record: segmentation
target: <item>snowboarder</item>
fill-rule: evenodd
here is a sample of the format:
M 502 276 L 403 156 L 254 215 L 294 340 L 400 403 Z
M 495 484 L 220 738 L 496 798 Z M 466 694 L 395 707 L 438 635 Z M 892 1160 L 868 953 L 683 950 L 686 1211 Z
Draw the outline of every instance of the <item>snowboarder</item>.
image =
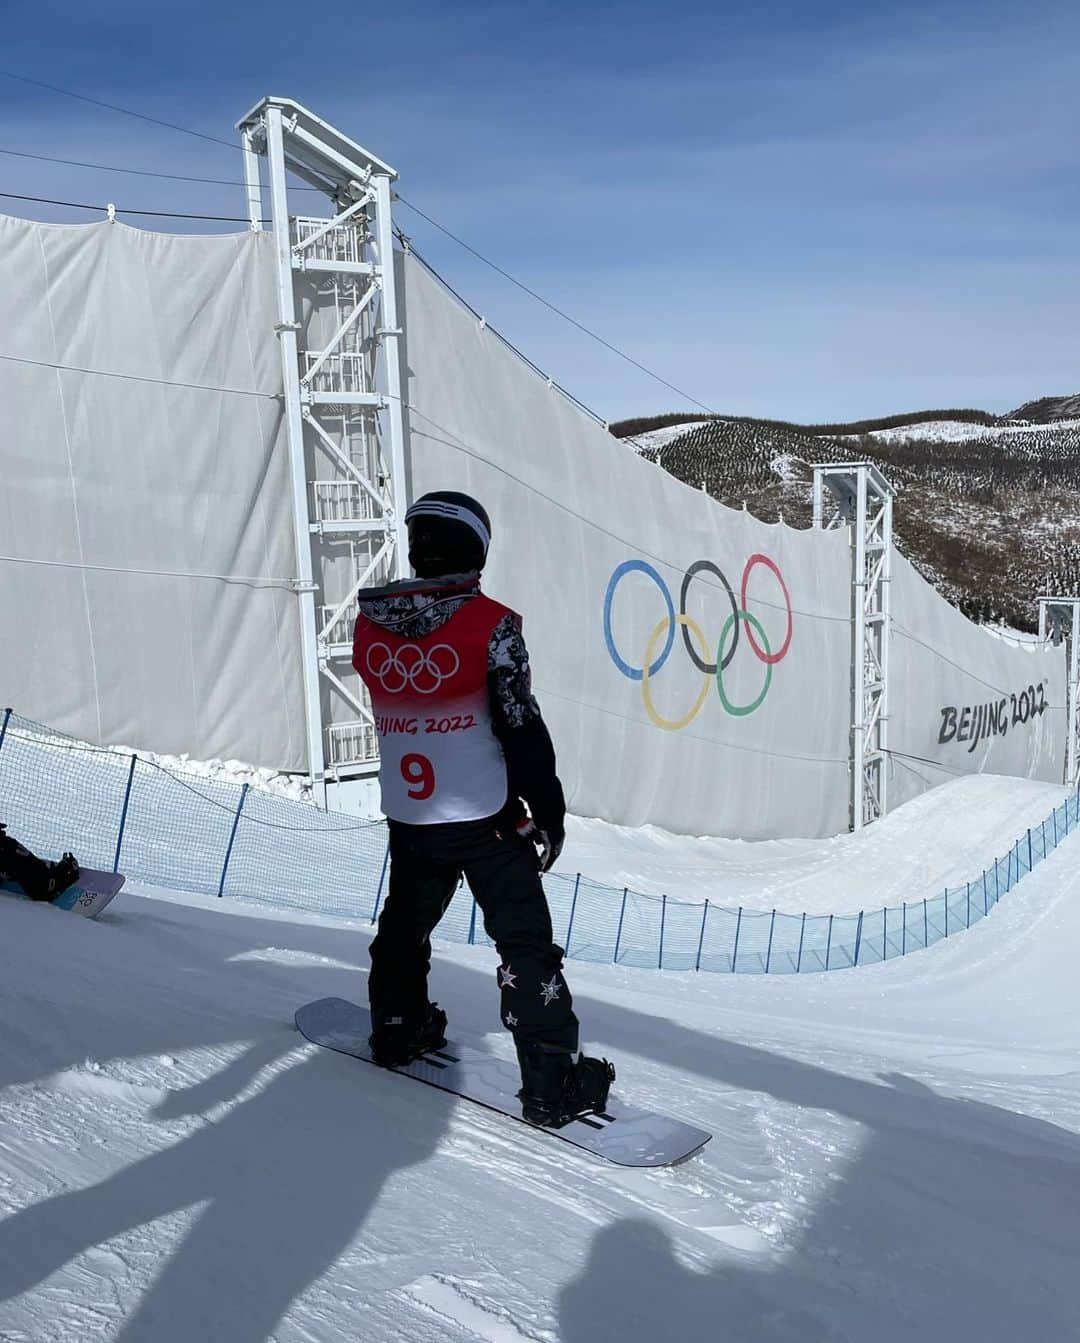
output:
M 565 804 L 551 739 L 532 691 L 528 654 L 517 614 L 480 593 L 480 579 L 492 533 L 488 514 L 472 497 L 454 491 L 435 491 L 420 498 L 408 509 L 409 561 L 417 577 L 360 593 L 352 663 L 370 691 L 380 746 L 382 802 L 391 833 L 389 891 L 370 950 L 371 1049 L 376 1063 L 393 1067 L 445 1045 L 446 1014 L 427 998 L 431 935 L 464 874 L 483 914 L 484 925 L 502 960 L 497 972 L 502 1021 L 513 1034 L 521 1070 L 523 1115 L 532 1122 L 557 1127 L 579 1114 L 603 1111 L 615 1070 L 607 1061 L 578 1055 L 578 1027 L 540 876 L 556 862 L 564 841 Z
M 66 851 L 58 862 L 50 862 L 39 858 L 7 834 L 5 825 L 0 823 L 0 880 L 10 880 L 19 884 L 27 896 L 36 901 L 52 901 L 80 878 L 80 867 L 72 854 Z

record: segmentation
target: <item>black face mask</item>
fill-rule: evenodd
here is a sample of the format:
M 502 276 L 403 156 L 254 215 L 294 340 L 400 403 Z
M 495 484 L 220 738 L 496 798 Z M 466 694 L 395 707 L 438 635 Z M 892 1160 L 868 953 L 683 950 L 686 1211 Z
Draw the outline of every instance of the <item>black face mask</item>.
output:
M 484 549 L 479 537 L 467 524 L 455 520 L 429 516 L 419 516 L 409 523 L 409 561 L 416 575 L 421 578 L 436 578 L 452 574 L 467 573 L 482 570 L 485 560 Z

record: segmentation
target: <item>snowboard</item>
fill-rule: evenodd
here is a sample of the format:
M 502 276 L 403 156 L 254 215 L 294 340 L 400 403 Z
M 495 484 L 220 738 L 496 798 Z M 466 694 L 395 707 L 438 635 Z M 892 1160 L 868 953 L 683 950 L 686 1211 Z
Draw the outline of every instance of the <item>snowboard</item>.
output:
M 527 1125 L 534 1130 L 569 1143 L 619 1165 L 634 1167 L 672 1166 L 689 1158 L 708 1142 L 712 1134 L 680 1121 L 626 1104 L 613 1094 L 604 1113 L 583 1116 L 558 1129 Z M 456 1095 L 525 1124 L 516 1094 L 521 1082 L 517 1064 L 497 1057 L 480 1046 L 450 1039 L 444 1047 L 392 1071 Z M 368 1009 L 339 998 L 323 998 L 301 1007 L 295 1014 L 295 1024 L 308 1041 L 371 1063 L 371 1057 L 367 1042 L 371 1027 Z
M 126 877 L 122 874 L 83 868 L 76 882 L 58 895 L 51 903 L 56 907 L 74 912 L 89 918 L 97 918 L 124 884 Z M 23 889 L 16 881 L 0 881 L 0 890 L 23 894 Z

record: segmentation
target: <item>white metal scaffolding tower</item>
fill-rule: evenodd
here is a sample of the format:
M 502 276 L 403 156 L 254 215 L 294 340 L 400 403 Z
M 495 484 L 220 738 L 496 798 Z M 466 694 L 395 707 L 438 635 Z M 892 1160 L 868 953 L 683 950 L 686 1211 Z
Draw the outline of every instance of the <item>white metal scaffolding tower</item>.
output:
M 252 230 L 262 227 L 260 160 L 266 158 L 278 268 L 279 337 L 284 383 L 285 415 L 291 468 L 309 764 L 316 796 L 325 799 L 325 782 L 372 776 L 377 768 L 377 743 L 369 701 L 351 666 L 351 619 L 357 590 L 370 582 L 387 581 L 406 572 L 406 482 L 391 209 L 395 170 L 293 100 L 267 96 L 240 121 L 248 210 Z M 292 208 L 290 175 L 325 193 L 331 205 L 330 217 L 317 217 L 307 208 Z
M 1066 640 L 1068 644 L 1068 681 L 1066 703 L 1067 740 L 1065 782 L 1074 787 L 1080 786 L 1080 596 L 1039 598 L 1039 638 L 1058 644 Z
M 813 525 L 818 528 L 849 526 L 852 534 L 852 627 L 851 827 L 856 830 L 886 814 L 888 763 L 888 691 L 893 487 L 873 463 L 840 463 L 815 466 L 813 485 Z

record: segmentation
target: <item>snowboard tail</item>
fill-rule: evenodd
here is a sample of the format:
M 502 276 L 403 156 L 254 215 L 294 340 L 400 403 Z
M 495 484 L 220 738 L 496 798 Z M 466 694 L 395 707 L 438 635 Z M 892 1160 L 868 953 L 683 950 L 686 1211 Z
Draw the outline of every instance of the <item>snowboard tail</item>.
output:
M 77 913 L 87 918 L 97 918 L 124 884 L 126 877 L 122 874 L 83 868 L 76 882 L 64 890 L 50 902 L 56 907 Z M 0 883 L 0 890 L 23 895 L 23 888 L 17 882 L 6 880 Z
M 612 1095 L 603 1113 L 582 1115 L 559 1128 L 530 1127 L 623 1166 L 650 1167 L 678 1164 L 698 1151 L 710 1140 L 710 1133 L 674 1119 L 628 1105 Z M 525 1124 L 517 1092 L 521 1084 L 517 1065 L 492 1054 L 481 1046 L 449 1039 L 445 1046 L 392 1071 L 456 1095 Z M 303 1035 L 316 1044 L 372 1063 L 367 1041 L 372 1027 L 367 1009 L 339 998 L 326 998 L 304 1005 L 295 1013 L 295 1024 Z

